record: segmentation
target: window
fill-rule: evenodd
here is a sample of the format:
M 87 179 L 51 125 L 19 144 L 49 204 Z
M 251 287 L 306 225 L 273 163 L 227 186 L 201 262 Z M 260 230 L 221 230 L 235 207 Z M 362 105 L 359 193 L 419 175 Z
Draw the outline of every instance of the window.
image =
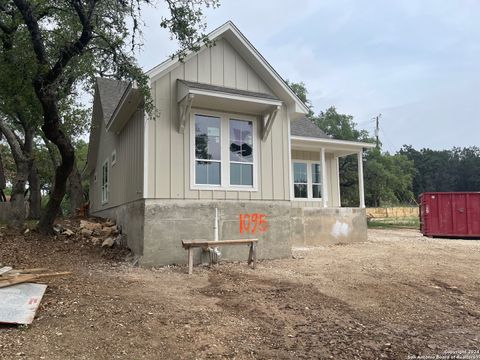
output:
M 312 198 L 321 198 L 321 193 L 322 187 L 321 183 L 322 181 L 321 176 L 322 178 L 321 169 L 321 165 L 317 163 L 312 163 L 311 165 L 312 183 L 311 187 L 312 189 Z
M 299 199 L 311 199 L 309 200 L 321 199 L 322 195 L 322 171 L 321 164 L 317 162 L 301 161 L 293 161 L 293 176 L 294 198 Z
M 101 196 L 102 204 L 108 202 L 109 188 L 109 175 L 108 158 L 103 165 L 102 168 L 102 179 Z
M 229 124 L 230 142 L 229 146 L 230 156 L 230 185 L 236 185 L 253 186 L 253 125 L 252 121 L 247 121 L 234 119 L 230 119 Z
M 192 170 L 191 184 L 193 188 L 202 189 L 229 189 L 255 191 L 256 178 L 255 157 L 255 119 L 249 116 L 230 116 L 226 114 L 211 112 L 193 114 L 192 121 L 191 134 L 193 139 L 192 150 Z
M 295 198 L 308 198 L 308 193 L 307 170 L 307 163 L 299 163 L 295 162 L 294 165 L 294 194 Z
M 112 167 L 116 162 L 116 150 L 113 150 L 111 157 L 111 161 Z
M 220 118 L 201 115 L 195 115 L 195 164 L 196 184 L 221 185 L 221 137 Z

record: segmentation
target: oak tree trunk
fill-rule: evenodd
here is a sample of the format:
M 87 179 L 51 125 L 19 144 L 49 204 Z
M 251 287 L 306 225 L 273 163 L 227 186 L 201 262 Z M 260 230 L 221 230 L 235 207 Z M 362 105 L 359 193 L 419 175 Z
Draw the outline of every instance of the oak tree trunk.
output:
M 44 123 L 42 129 L 47 139 L 56 145 L 60 153 L 61 159 L 60 163 L 55 171 L 54 184 L 46 208 L 41 217 L 37 227 L 39 231 L 44 234 L 53 234 L 53 225 L 56 217 L 60 210 L 61 203 L 65 195 L 67 182 L 75 162 L 74 148 L 68 138 L 59 127 L 60 121 L 57 102 L 53 94 L 52 94 L 40 84 L 36 83 L 35 89 L 43 109 L 44 119 Z
M 81 175 L 76 165 L 74 165 L 73 169 L 69 177 L 69 186 L 68 191 L 70 202 L 70 210 L 71 216 L 76 216 L 79 208 L 83 205 L 85 201 L 84 196 L 83 189 L 81 181 Z
M 29 211 L 28 218 L 36 220 L 40 218 L 41 214 L 41 195 L 40 182 L 36 165 L 32 163 L 28 179 L 29 185 L 30 194 L 29 201 Z

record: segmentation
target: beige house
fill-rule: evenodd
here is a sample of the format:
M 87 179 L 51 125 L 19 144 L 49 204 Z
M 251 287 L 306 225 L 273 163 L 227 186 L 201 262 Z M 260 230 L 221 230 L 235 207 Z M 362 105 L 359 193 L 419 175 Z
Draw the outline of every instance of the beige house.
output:
M 135 84 L 98 78 L 95 94 L 87 171 L 90 175 L 90 207 L 92 215 L 115 218 L 126 236 L 126 243 L 140 258 L 143 265 L 185 263 L 186 257 L 181 245 L 181 239 L 214 239 L 259 238 L 258 257 L 265 258 L 290 256 L 292 244 L 301 246 L 366 240 L 366 222 L 363 191 L 362 152 L 369 144 L 331 139 L 305 117 L 308 109 L 273 68 L 230 21 L 208 35 L 215 44 L 188 55 L 182 62 L 177 59 L 169 59 L 147 72 L 150 82 L 151 94 L 156 110 L 150 117 L 144 110 L 142 98 Z M 359 208 L 341 208 L 338 158 L 357 153 L 359 168 Z M 247 248 L 222 248 L 222 258 L 233 259 L 246 256 Z

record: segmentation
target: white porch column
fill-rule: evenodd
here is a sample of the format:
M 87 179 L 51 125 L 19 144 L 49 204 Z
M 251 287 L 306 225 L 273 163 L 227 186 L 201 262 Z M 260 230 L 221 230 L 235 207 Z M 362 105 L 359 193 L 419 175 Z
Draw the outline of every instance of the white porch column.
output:
M 335 163 L 337 178 L 336 186 L 337 184 L 337 199 L 338 207 L 341 207 L 341 191 L 340 184 L 339 161 L 339 157 L 337 156 L 335 156 Z
M 320 152 L 321 158 L 321 165 L 322 175 L 321 173 L 322 179 L 322 203 L 323 207 L 327 207 L 328 194 L 327 191 L 327 186 L 326 181 L 327 183 L 326 171 L 325 152 L 325 148 L 321 148 L 321 154 Z
M 361 208 L 365 208 L 365 200 L 364 189 L 363 168 L 363 150 L 361 150 L 357 153 L 358 165 L 358 175 L 359 195 L 359 200 L 360 202 L 359 207 Z

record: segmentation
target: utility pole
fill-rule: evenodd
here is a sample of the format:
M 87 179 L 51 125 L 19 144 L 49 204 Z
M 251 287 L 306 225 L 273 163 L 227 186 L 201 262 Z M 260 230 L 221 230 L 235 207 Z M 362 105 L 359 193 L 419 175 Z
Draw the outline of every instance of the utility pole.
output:
M 378 150 L 379 146 L 379 118 L 380 118 L 382 114 L 381 113 L 375 117 L 374 118 L 376 121 L 375 133 L 376 141 L 376 147 Z

